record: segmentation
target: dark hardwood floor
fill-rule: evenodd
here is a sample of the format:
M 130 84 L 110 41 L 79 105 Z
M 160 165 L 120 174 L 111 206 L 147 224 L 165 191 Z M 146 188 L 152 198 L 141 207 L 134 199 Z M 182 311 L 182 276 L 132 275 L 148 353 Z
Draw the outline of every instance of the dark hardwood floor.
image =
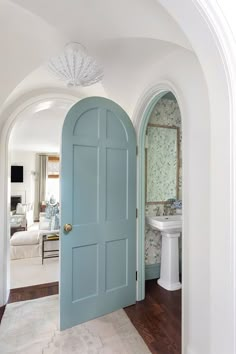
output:
M 146 343 L 153 354 L 181 354 L 181 291 L 177 291 L 169 292 L 157 285 L 156 280 L 152 280 L 150 281 L 146 281 L 146 295 L 145 300 L 136 303 L 135 305 L 125 308 L 126 313 Z M 44 284 L 20 288 L 11 290 L 10 294 L 9 303 L 14 302 L 33 299 L 46 296 L 53 295 L 58 293 L 58 282 Z M 4 306 L 0 310 L 0 323 L 4 310 Z
M 2 306 L 1 308 L 0 306 L 0 324 L 5 310 L 5 308 L 7 306 Z
M 125 308 L 126 313 L 146 343 L 153 354 L 181 354 L 181 290 L 175 291 L 167 291 L 159 286 L 155 280 L 151 280 L 146 282 L 146 295 L 145 300 L 136 303 L 135 305 Z
M 53 283 L 49 283 L 32 286 L 25 287 L 13 289 L 11 289 L 8 303 L 12 303 L 13 302 L 29 300 L 47 296 L 51 295 L 58 294 L 58 282 L 51 282 Z

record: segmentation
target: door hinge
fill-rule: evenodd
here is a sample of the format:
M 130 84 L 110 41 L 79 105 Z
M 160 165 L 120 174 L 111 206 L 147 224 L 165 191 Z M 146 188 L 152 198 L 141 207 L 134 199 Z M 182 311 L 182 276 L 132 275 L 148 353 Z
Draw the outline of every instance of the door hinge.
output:
M 138 279 L 138 272 L 136 270 L 136 282 Z
M 138 155 L 138 146 L 136 146 L 136 155 Z
M 138 218 L 138 208 L 136 208 L 136 218 Z

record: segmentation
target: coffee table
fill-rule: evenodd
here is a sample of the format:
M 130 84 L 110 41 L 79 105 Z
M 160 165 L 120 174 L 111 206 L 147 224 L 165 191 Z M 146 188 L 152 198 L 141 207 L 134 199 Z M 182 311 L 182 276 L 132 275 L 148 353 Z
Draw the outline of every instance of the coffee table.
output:
M 47 242 L 52 242 L 59 241 L 59 234 L 44 234 L 42 237 L 42 265 L 44 261 L 44 259 L 53 258 L 59 257 L 59 246 L 57 247 L 53 247 L 53 249 L 48 248 L 46 249 L 45 250 L 45 246 Z

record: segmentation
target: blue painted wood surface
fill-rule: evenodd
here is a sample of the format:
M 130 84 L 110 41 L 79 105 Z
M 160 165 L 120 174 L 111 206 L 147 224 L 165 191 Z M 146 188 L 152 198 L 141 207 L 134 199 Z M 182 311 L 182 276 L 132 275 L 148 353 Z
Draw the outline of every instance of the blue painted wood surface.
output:
M 64 329 L 135 303 L 136 297 L 136 135 L 130 119 L 122 108 L 115 103 L 107 99 L 98 97 L 90 97 L 82 100 L 73 106 L 68 113 L 64 123 L 62 137 L 61 190 L 61 248 L 60 307 L 60 329 Z M 73 228 L 71 232 L 65 233 L 62 226 L 67 223 L 71 224 Z

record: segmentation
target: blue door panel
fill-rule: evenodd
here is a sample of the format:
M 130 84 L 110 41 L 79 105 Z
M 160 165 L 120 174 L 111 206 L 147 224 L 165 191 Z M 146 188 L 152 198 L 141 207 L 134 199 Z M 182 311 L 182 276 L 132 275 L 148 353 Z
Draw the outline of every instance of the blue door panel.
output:
M 107 180 L 106 185 L 106 221 L 114 221 L 118 220 L 127 219 L 127 203 L 128 201 L 126 197 L 127 191 L 127 179 L 128 175 L 127 166 L 128 159 L 127 150 L 123 149 L 118 149 L 108 148 L 106 151 L 106 164 L 107 168 L 106 175 Z
M 86 246 L 74 247 L 72 249 L 72 284 L 73 287 L 72 292 L 72 302 L 83 300 L 92 296 L 98 296 L 98 276 L 99 272 L 98 261 L 98 244 L 84 245 Z M 83 287 L 79 286 L 83 283 Z
M 98 152 L 98 148 L 91 146 L 80 146 L 76 145 L 78 146 L 74 146 L 73 157 L 74 158 L 73 163 L 74 167 L 73 176 L 73 218 L 72 222 L 77 225 L 93 223 L 97 223 L 98 219 L 98 209 L 99 205 L 98 201 L 99 195 L 99 176 L 98 174 L 99 170 L 98 161 L 99 157 Z M 79 161 L 79 164 L 76 162 Z
M 100 112 L 98 108 L 93 108 L 95 109 L 88 109 L 83 113 L 80 116 L 80 118 L 76 123 L 73 130 L 73 136 L 76 136 L 80 138 L 95 139 L 99 138 L 99 116 Z
M 112 111 L 108 110 L 106 112 L 106 130 L 107 134 L 106 135 L 107 139 L 113 140 L 114 142 L 127 143 L 127 131 L 125 127 L 119 119 Z
M 68 233 L 61 231 L 61 270 L 60 293 L 60 324 L 61 330 L 67 328 L 132 304 L 135 302 L 136 288 L 136 140 L 134 128 L 126 113 L 116 103 L 103 98 L 93 97 L 82 100 L 72 107 L 65 120 L 63 128 L 62 143 L 61 186 L 61 225 L 68 223 L 72 225 L 72 231 Z
M 105 291 L 113 291 L 119 288 L 128 286 L 128 238 L 122 238 L 122 239 L 118 239 L 106 242 L 106 276 Z

